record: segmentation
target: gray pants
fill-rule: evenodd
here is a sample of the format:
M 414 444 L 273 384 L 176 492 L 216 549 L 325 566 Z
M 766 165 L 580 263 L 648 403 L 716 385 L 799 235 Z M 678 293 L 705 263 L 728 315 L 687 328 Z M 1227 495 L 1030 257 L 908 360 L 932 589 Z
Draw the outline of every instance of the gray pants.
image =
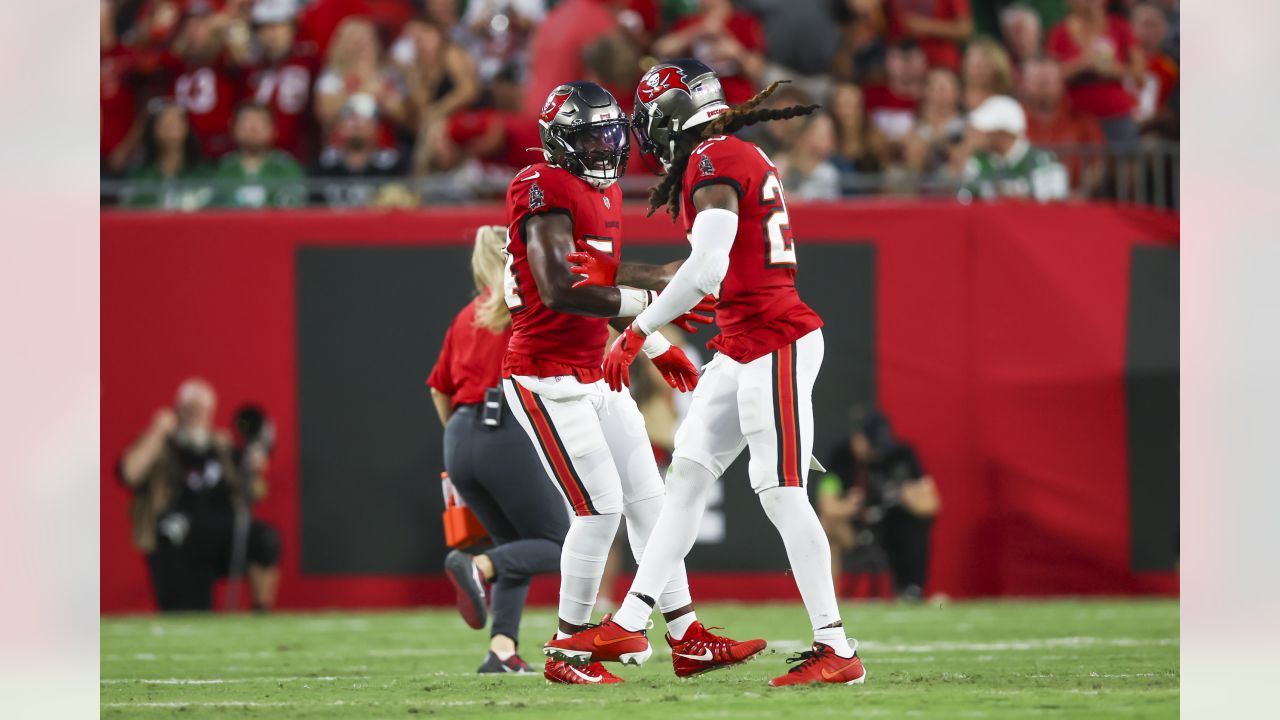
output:
M 446 425 L 444 439 L 445 466 L 455 487 L 489 533 L 495 547 L 484 552 L 493 562 L 495 573 L 491 594 L 491 635 L 503 634 L 518 641 L 521 616 L 532 575 L 559 573 L 561 547 L 570 524 L 566 504 L 547 477 L 528 437 L 513 417 L 506 413 L 499 428 L 486 427 L 480 421 L 478 405 L 459 406 Z

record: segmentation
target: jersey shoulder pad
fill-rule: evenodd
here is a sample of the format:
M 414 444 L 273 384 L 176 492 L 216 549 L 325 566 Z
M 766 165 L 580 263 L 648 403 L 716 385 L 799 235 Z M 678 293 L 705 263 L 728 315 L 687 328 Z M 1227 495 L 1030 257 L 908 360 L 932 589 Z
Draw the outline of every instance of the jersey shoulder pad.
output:
M 728 184 L 736 189 L 741 198 L 761 173 L 762 157 L 755 150 L 754 146 L 733 136 L 716 136 L 703 141 L 693 152 L 685 169 L 684 184 L 690 193 L 703 185 L 718 183 Z
M 508 200 L 514 210 L 535 213 L 557 209 L 572 210 L 585 185 L 582 181 L 561 168 L 540 163 L 526 167 L 515 175 L 509 187 Z

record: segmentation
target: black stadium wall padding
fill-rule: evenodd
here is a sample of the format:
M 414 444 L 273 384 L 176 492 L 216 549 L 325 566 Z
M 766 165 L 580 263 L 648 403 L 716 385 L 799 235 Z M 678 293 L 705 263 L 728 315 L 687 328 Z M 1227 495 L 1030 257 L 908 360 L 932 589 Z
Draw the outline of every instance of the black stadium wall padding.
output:
M 452 316 L 471 296 L 468 248 L 303 247 L 297 251 L 298 362 L 301 474 L 300 494 L 302 571 L 307 574 L 421 574 L 437 572 L 444 553 L 438 475 L 443 466 L 440 427 L 424 384 Z M 810 246 L 800 249 L 799 289 L 820 314 L 841 317 L 841 321 L 824 329 L 826 356 L 815 394 L 816 453 L 822 460 L 847 434 L 850 405 L 874 402 L 874 248 L 868 244 Z M 688 560 L 690 568 L 710 570 L 781 570 L 787 566 L 785 551 L 748 485 L 745 454 L 726 472 L 722 510 L 726 522 L 723 542 L 698 544 Z M 678 257 L 679 247 L 637 247 L 623 251 L 628 260 L 666 262 Z M 699 348 L 714 335 L 705 329 L 695 337 Z M 529 482 L 551 482 L 542 476 Z M 704 362 L 712 353 L 703 349 Z

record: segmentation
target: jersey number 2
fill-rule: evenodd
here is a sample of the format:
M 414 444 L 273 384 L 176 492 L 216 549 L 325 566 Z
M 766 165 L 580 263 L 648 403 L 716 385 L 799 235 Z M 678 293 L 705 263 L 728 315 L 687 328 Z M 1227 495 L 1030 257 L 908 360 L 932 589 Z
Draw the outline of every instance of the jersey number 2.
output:
M 766 211 L 763 228 L 767 243 L 767 266 L 772 267 L 778 266 L 797 265 L 797 260 L 781 183 L 776 174 L 770 170 L 760 188 L 760 204 Z

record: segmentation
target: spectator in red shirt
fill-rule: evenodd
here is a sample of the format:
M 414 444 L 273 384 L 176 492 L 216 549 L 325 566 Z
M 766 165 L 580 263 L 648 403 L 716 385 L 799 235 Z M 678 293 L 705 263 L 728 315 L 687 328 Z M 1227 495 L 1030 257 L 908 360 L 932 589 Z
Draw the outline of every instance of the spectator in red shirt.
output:
M 218 158 L 233 148 L 230 126 L 234 109 L 240 94 L 240 78 L 227 63 L 223 52 L 226 29 L 231 17 L 214 13 L 212 6 L 204 0 L 195 0 L 187 5 L 186 14 L 174 43 L 173 50 L 176 57 L 172 62 L 177 71 L 173 86 L 173 97 L 187 112 L 189 120 L 202 152 L 207 158 Z
M 545 20 L 537 27 L 530 46 L 528 75 L 523 104 L 523 114 L 533 122 L 538 116 L 549 93 L 560 84 L 584 76 L 583 52 L 593 41 L 602 36 L 617 32 L 619 28 L 614 6 L 607 0 L 562 0 L 547 15 Z
M 272 109 L 277 135 L 277 146 L 290 153 L 301 162 L 309 163 L 317 148 L 317 129 L 311 109 L 311 93 L 319 63 L 312 44 L 296 42 L 296 0 L 259 0 L 253 7 L 252 15 L 255 45 L 246 61 L 248 68 L 246 83 L 248 96 L 255 102 Z
M 1100 189 L 1105 173 L 1104 151 L 1105 140 L 1096 118 L 1073 109 L 1066 97 L 1065 83 L 1060 66 L 1052 59 L 1042 57 L 1031 59 L 1024 64 L 1019 85 L 1019 98 L 1026 112 L 1027 136 L 1033 145 L 1053 150 L 1067 168 L 1073 186 L 1081 197 L 1091 197 Z
M 944 66 L 954 71 L 959 68 L 961 56 L 959 46 L 973 34 L 972 14 L 968 0 L 885 0 L 888 19 L 888 35 L 890 42 L 903 38 L 911 38 L 917 40 L 923 48 L 930 66 Z
M 1145 73 L 1139 87 L 1136 117 L 1139 123 L 1149 123 L 1166 110 L 1171 92 L 1178 82 L 1179 72 L 1178 63 L 1164 49 L 1164 42 L 1169 30 L 1169 21 L 1164 11 L 1151 2 L 1141 2 L 1134 6 L 1131 12 L 1131 22 L 1137 42 L 1148 59 Z
M 1015 4 L 1008 6 L 1002 10 L 999 17 L 1001 34 L 1001 38 L 1010 55 L 1015 68 L 1021 68 L 1024 63 L 1042 52 L 1043 35 L 1040 15 L 1028 5 Z
M 886 83 L 865 88 L 865 100 L 867 111 L 876 129 L 891 143 L 899 142 L 912 130 L 917 104 L 922 96 L 927 68 L 927 57 L 917 42 L 908 39 L 900 41 L 889 48 L 886 54 Z
M 965 52 L 961 75 L 964 88 L 964 105 L 971 111 L 990 97 L 1011 94 L 1014 86 L 1012 66 L 1008 55 L 1000 44 L 990 38 L 982 37 L 970 43 Z
M 102 0 L 100 20 L 100 117 L 101 121 L 100 158 L 104 174 L 115 174 L 123 171 L 141 136 L 142 123 L 138 113 L 138 100 L 132 82 L 136 64 L 135 54 L 131 48 L 119 42 L 115 32 L 115 17 L 113 3 L 109 0 Z
M 1146 68 L 1145 54 L 1136 44 L 1128 23 L 1124 19 L 1106 14 L 1106 0 L 1070 0 L 1070 11 L 1063 21 L 1052 29 L 1047 39 L 1046 48 L 1049 55 L 1060 62 L 1067 82 L 1068 94 L 1075 108 L 1098 118 L 1110 146 L 1129 146 L 1137 140 L 1137 127 L 1132 117 L 1134 99 L 1126 89 L 1126 83 L 1139 84 Z
M 661 58 L 693 57 L 712 68 L 718 76 L 727 101 L 731 105 L 743 103 L 755 94 L 757 85 L 765 70 L 763 30 L 758 19 L 749 13 L 734 8 L 731 0 L 699 0 L 699 12 L 682 17 L 673 24 L 671 32 L 657 39 L 653 45 L 653 54 Z

